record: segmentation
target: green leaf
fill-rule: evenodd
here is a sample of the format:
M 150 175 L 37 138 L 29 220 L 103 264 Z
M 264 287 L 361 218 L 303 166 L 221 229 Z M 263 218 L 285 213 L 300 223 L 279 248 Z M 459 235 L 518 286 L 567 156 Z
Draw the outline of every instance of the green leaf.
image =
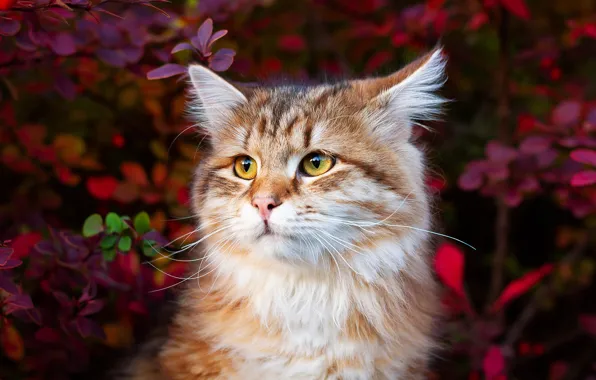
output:
M 111 212 L 107 214 L 106 218 L 106 222 L 107 232 L 110 233 L 118 233 L 122 232 L 123 228 L 122 222 L 120 218 L 117 214 Z
M 122 251 L 123 252 L 129 252 L 132 246 L 132 241 L 130 237 L 128 236 L 124 236 L 122 237 L 121 237 L 118 243 L 118 250 Z
M 150 231 L 150 220 L 149 216 L 146 212 L 142 212 L 138 214 L 137 214 L 134 219 L 134 227 L 138 234 L 143 234 Z
M 132 224 L 131 218 L 127 216 L 121 216 L 120 218 L 122 223 L 123 229 L 124 230 L 128 229 Z
M 116 235 L 107 235 L 101 240 L 100 245 L 100 247 L 105 250 L 105 249 L 109 249 L 113 247 L 116 243 L 118 239 L 118 236 Z
M 144 242 L 143 240 L 142 250 L 144 255 L 148 257 L 153 257 L 157 255 L 157 248 L 155 248 L 156 244 L 157 244 L 155 241 L 151 240 L 145 240 Z
M 103 250 L 103 256 L 106 261 L 109 262 L 113 261 L 115 258 L 117 253 L 115 247 L 109 249 Z
M 86 237 L 94 236 L 103 231 L 103 221 L 101 215 L 97 214 L 93 214 L 87 218 L 84 223 L 83 228 L 83 236 Z

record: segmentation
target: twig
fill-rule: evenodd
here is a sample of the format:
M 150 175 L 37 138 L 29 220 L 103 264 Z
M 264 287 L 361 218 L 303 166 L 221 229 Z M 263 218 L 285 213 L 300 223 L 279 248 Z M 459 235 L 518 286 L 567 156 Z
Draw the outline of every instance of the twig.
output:
M 510 109 L 509 105 L 510 99 L 509 100 L 508 78 L 509 72 L 508 19 L 508 13 L 503 10 L 502 6 L 499 6 L 496 14 L 496 23 L 498 28 L 499 46 L 498 68 L 497 73 L 496 86 L 498 90 L 498 105 L 497 109 L 498 125 L 498 137 L 501 142 L 505 144 L 510 142 L 509 119 Z M 490 307 L 492 303 L 498 296 L 503 286 L 505 261 L 509 248 L 508 240 L 509 232 L 510 209 L 506 204 L 502 196 L 497 199 L 497 214 L 495 227 L 496 249 L 492 264 L 492 273 L 490 290 L 486 308 Z

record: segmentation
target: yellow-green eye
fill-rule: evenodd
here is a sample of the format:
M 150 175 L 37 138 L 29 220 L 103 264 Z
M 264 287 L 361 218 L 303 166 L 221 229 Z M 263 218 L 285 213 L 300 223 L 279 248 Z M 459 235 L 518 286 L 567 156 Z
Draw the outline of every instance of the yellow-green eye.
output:
M 321 153 L 316 152 L 308 155 L 302 160 L 301 165 L 302 170 L 306 175 L 311 176 L 319 176 L 329 171 L 333 166 L 335 162 L 334 158 L 328 155 Z
M 234 165 L 234 170 L 236 175 L 241 178 L 247 180 L 251 180 L 255 178 L 257 173 L 257 165 L 254 159 L 248 156 L 241 156 L 236 158 Z

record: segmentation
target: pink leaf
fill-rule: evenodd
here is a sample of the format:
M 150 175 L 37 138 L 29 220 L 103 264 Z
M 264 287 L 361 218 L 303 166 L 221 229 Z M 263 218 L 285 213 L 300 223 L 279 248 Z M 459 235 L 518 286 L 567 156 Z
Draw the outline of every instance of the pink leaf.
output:
M 104 307 L 105 302 L 101 300 L 92 300 L 87 303 L 87 304 L 79 313 L 80 316 L 85 316 L 97 313 L 98 312 Z
M 569 126 L 575 124 L 579 121 L 581 110 L 581 104 L 576 101 L 563 101 L 555 108 L 552 115 L 552 119 L 553 123 L 559 126 Z
M 571 181 L 571 185 L 575 187 L 578 187 L 590 185 L 596 183 L 596 171 L 594 170 L 585 170 L 587 171 L 582 171 L 577 173 L 572 177 Z
M 585 314 L 579 316 L 579 323 L 583 330 L 584 330 L 589 334 L 593 336 L 596 336 L 596 314 L 592 314 L 590 315 Z
M 520 278 L 509 283 L 495 302 L 491 308 L 491 312 L 496 312 L 512 300 L 522 295 L 527 292 L 545 276 L 551 272 L 553 268 L 553 264 L 545 264 L 540 268 L 525 274 Z
M 453 290 L 459 296 L 465 296 L 463 288 L 464 255 L 457 247 L 449 243 L 443 243 L 437 250 L 435 258 L 435 270 L 438 276 L 444 284 Z
M 588 164 L 594 166 L 596 166 L 596 151 L 595 151 L 588 149 L 577 149 L 573 151 L 572 151 L 570 155 L 571 158 L 576 161 L 581 163 Z
M 520 145 L 519 150 L 526 154 L 538 154 L 543 152 L 550 148 L 552 140 L 548 137 L 540 136 L 530 136 L 523 140 Z
M 511 13 L 515 15 L 520 18 L 527 20 L 530 18 L 530 13 L 524 0 L 500 0 L 500 1 L 504 8 L 508 10 Z
M 493 345 L 488 350 L 483 360 L 483 369 L 487 380 L 495 379 L 503 373 L 505 366 L 505 360 L 502 353 L 500 347 Z
M 516 158 L 518 154 L 515 149 L 502 144 L 496 141 L 492 141 L 487 144 L 486 149 L 486 153 L 488 158 L 492 161 L 499 162 L 508 163 L 512 161 Z

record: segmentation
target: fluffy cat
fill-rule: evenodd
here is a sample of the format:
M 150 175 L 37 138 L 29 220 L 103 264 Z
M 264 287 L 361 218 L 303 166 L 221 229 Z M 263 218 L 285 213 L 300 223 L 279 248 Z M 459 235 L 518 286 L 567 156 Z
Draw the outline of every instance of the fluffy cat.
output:
M 420 121 L 435 119 L 444 100 L 435 93 L 445 81 L 445 62 L 439 47 L 390 76 L 311 86 L 286 86 L 246 88 L 228 83 L 203 66 L 190 66 L 189 73 L 195 98 L 190 107 L 210 141 L 196 173 L 192 189 L 192 205 L 205 246 L 190 280 L 184 283 L 175 317 L 164 334 L 148 343 L 118 376 L 135 379 L 241 379 L 245 380 L 308 379 L 424 379 L 429 359 L 437 346 L 433 332 L 439 313 L 438 291 L 429 263 L 431 217 L 423 154 L 412 142 L 412 127 Z

